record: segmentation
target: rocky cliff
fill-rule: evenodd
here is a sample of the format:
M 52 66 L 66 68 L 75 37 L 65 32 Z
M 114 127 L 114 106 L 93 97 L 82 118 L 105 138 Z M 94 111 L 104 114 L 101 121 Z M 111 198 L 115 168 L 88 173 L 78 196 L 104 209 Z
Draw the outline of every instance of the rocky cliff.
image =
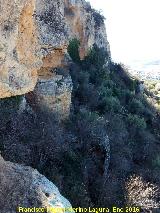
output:
M 19 115 L 25 110 L 29 103 L 33 110 L 39 108 L 41 109 L 50 110 L 60 117 L 64 118 L 68 115 L 70 111 L 72 87 L 72 81 L 69 72 L 69 67 L 71 60 L 67 52 L 67 48 L 70 40 L 77 38 L 81 44 L 79 50 L 81 60 L 87 55 L 89 48 L 95 44 L 99 47 L 105 47 L 110 55 L 109 45 L 107 41 L 104 21 L 101 15 L 91 8 L 90 4 L 82 0 L 0 0 L 0 99 L 15 96 L 24 95 L 20 102 L 20 106 L 17 106 Z M 56 187 L 43 176 L 36 171 L 30 168 L 7 162 L 0 158 L 0 200 L 1 212 L 14 212 L 18 204 L 27 207 L 36 206 L 66 207 L 70 206 L 69 202 L 64 199 L 59 193 Z M 3 131 L 10 131 L 6 128 L 12 128 L 11 135 L 15 133 L 15 123 L 7 120 L 8 127 L 1 129 L 3 136 Z M 38 143 L 39 141 L 39 133 L 45 130 L 36 126 L 36 131 L 38 128 Z M 23 143 L 23 137 L 18 141 L 19 134 L 16 139 L 18 144 Z M 15 138 L 11 136 L 11 146 L 9 149 L 12 153 L 11 148 Z M 107 171 L 108 165 L 108 156 L 106 160 L 102 159 L 105 163 Z M 86 170 L 86 174 L 90 173 L 90 168 L 88 164 Z M 22 120 L 18 120 L 17 124 L 21 123 L 20 132 L 22 128 Z M 52 146 L 55 138 L 50 138 Z M 108 153 L 108 149 L 106 148 L 104 154 Z M 36 125 L 44 123 L 39 121 Z M 7 113 L 2 110 L 2 115 Z M 15 145 L 16 154 L 18 149 Z M 28 129 L 26 124 L 24 130 Z M 24 149 L 26 154 L 28 149 Z M 39 143 L 36 147 L 40 147 Z M 95 173 L 97 167 L 95 165 Z M 108 138 L 106 142 L 108 145 Z M 53 158 L 55 153 L 53 152 Z
M 23 94 L 33 89 L 37 81 L 37 70 L 40 66 L 41 62 L 40 58 L 37 56 L 38 52 L 38 40 L 36 30 L 36 26 L 33 18 L 33 14 L 35 9 L 35 1 L 11 1 L 9 0 L 5 1 L 1 0 L 0 3 L 0 92 L 0 96 L 1 98 Z
M 1 213 L 14 213 L 20 210 L 27 211 L 27 208 L 30 208 L 30 211 L 35 212 L 44 212 L 44 209 L 48 207 L 48 212 L 52 212 L 59 208 L 59 212 L 63 212 L 64 208 L 71 208 L 70 204 L 59 192 L 56 186 L 49 181 L 43 176 L 41 175 L 35 170 L 29 167 L 21 166 L 17 164 L 12 164 L 14 163 L 4 161 L 2 157 L 0 156 L 0 194 L 0 199 Z M 39 211 L 34 210 L 34 208 L 39 209 Z M 45 208 L 41 211 L 40 208 Z
M 73 38 L 77 38 L 82 43 L 79 49 L 81 58 L 82 58 L 86 55 L 89 48 L 95 43 L 100 47 L 105 47 L 109 50 L 109 46 L 106 37 L 105 27 L 102 18 L 97 12 L 92 9 L 90 5 L 83 0 L 51 0 L 47 1 L 41 0 L 28 0 L 8 1 L 1 0 L 0 3 L 0 23 L 1 21 L 0 30 L 0 98 L 2 98 L 24 94 L 34 90 L 36 85 L 36 89 L 29 97 L 30 101 L 42 106 L 45 105 L 51 109 L 57 109 L 57 111 L 63 114 L 67 114 L 69 111 L 71 100 L 71 82 L 69 76 L 65 77 L 62 75 L 56 76 L 55 68 L 62 68 L 67 72 L 69 58 L 67 52 L 67 48 L 69 41 Z M 58 84 L 60 79 L 62 87 Z

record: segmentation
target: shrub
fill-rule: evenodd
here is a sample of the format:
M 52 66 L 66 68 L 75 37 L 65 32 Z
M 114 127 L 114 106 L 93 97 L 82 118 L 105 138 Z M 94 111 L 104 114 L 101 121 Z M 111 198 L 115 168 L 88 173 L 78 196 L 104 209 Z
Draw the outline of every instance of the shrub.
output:
M 85 144 L 88 140 L 88 144 L 93 143 L 91 139 L 94 138 L 99 138 L 101 139 L 106 136 L 106 131 L 104 127 L 105 125 L 105 123 L 102 117 L 101 118 L 97 112 L 92 112 L 88 110 L 85 108 L 81 108 L 79 112 L 74 117 L 74 127 L 78 133 L 79 137 L 84 140 Z
M 116 97 L 111 96 L 109 97 L 105 97 L 105 98 L 101 100 L 99 107 L 99 110 L 102 114 L 103 113 L 110 111 L 115 112 L 119 112 L 121 109 L 122 108 L 121 105 L 119 101 Z
M 133 114 L 128 114 L 127 121 L 129 125 L 133 127 L 137 127 L 139 129 L 146 129 L 147 126 L 145 121 L 144 118 L 141 118 L 137 115 Z
M 125 89 L 129 89 L 130 91 L 134 91 L 135 84 L 136 84 L 130 75 L 128 71 L 128 68 L 127 68 L 122 64 L 115 63 L 111 62 L 110 64 L 111 78 L 119 87 Z
M 156 156 L 156 157 L 152 162 L 153 167 L 158 168 L 160 168 L 160 155 Z
M 97 112 L 91 112 L 87 110 L 84 108 L 85 109 L 81 109 L 79 113 L 77 115 L 76 119 L 80 121 L 81 120 L 85 120 L 90 123 L 94 122 L 94 121 L 98 120 L 99 116 Z
M 14 108 L 19 107 L 19 105 L 22 99 L 22 96 L 13 96 L 13 97 L 2 99 L 0 101 L 0 107 L 3 107 L 7 109 L 7 108 L 10 109 Z
M 17 112 L 19 108 L 20 103 L 22 99 L 22 96 L 14 96 L 14 97 L 2 99 L 0 101 L 0 120 L 1 118 L 0 128 L 4 126 L 6 123 L 10 121 Z
M 112 89 L 110 88 L 104 87 L 106 86 L 102 85 L 98 88 L 99 95 L 101 99 L 101 97 L 104 98 L 102 97 L 107 97 L 112 95 Z
M 113 152 L 117 150 L 117 148 L 119 152 L 119 146 L 123 147 L 123 144 L 124 146 L 126 139 L 127 141 L 129 135 L 127 130 L 125 121 L 123 115 L 109 112 L 105 114 L 105 119 L 108 121 L 107 126 L 107 132 L 112 146 L 114 147 Z M 118 141 L 117 139 L 118 137 Z
M 121 104 L 125 106 L 127 109 L 127 106 L 132 98 L 133 98 L 133 93 L 128 89 L 123 89 L 117 86 L 118 87 L 115 86 L 113 90 L 113 94 L 118 97 L 118 98 L 121 102 Z
M 94 20 L 97 26 L 99 27 L 103 24 L 104 24 L 105 17 L 104 16 L 99 13 L 101 12 L 94 10 L 96 9 L 92 9 L 92 14 L 94 18 Z
M 93 66 L 98 70 L 96 71 L 100 71 L 98 69 L 102 70 L 100 69 L 102 69 L 104 64 L 106 63 L 109 56 L 108 55 L 108 54 L 104 48 L 97 48 L 99 47 L 95 44 L 94 43 L 93 48 L 90 49 L 87 56 L 85 58 L 83 62 L 83 66 L 87 67 L 88 68 Z
M 142 102 L 139 100 L 135 98 L 134 98 L 130 101 L 129 106 L 129 110 L 131 113 L 142 114 L 145 110 L 145 108 Z
M 79 64 L 80 62 L 79 50 L 80 42 L 75 38 L 73 39 L 69 42 L 68 48 L 68 52 L 73 61 L 74 62 Z

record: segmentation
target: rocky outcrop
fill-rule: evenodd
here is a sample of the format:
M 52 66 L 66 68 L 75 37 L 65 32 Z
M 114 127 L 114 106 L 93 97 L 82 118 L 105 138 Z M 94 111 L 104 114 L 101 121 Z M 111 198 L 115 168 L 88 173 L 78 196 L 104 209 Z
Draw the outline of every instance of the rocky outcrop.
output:
M 9 162 L 4 161 L 0 155 L 0 199 L 1 213 L 15 213 L 20 208 L 32 208 L 32 212 L 38 212 L 34 208 L 47 208 L 51 210 L 47 212 L 52 212 L 59 208 L 59 212 L 63 212 L 64 208 L 71 208 L 69 201 L 64 198 L 59 192 L 56 186 L 42 175 L 38 173 L 38 171 L 31 168 L 23 166 Z M 39 210 L 39 212 L 43 212 Z
M 36 55 L 39 51 L 38 41 L 37 36 L 36 25 L 33 18 L 33 14 L 35 10 L 35 1 L 33 0 L 12 1 L 8 0 L 4 1 L 0 0 L 0 98 L 8 97 L 17 95 L 24 94 L 29 91 L 33 90 L 37 81 L 37 69 L 39 69 L 41 62 L 40 58 Z
M 30 93 L 26 96 L 28 101 L 32 107 L 34 109 L 47 110 L 53 112 L 55 116 L 58 120 L 62 120 L 68 117 L 68 116 L 70 112 L 71 99 L 72 85 L 72 81 L 70 76 L 69 75 L 65 76 L 61 75 L 54 75 L 53 73 L 53 76 L 47 79 L 39 78 L 39 80 L 33 92 Z
M 81 45 L 80 50 L 80 54 L 82 58 L 87 54 L 89 48 L 95 43 L 100 47 L 106 47 L 109 52 L 109 47 L 106 36 L 105 26 L 103 22 L 103 18 L 95 11 L 91 8 L 90 4 L 82 0 L 53 0 L 49 1 L 37 0 L 36 3 L 36 22 L 38 26 L 39 32 L 39 40 L 41 44 L 42 53 L 45 58 L 45 65 L 46 63 L 46 55 L 49 56 L 50 62 L 53 65 L 57 61 L 57 65 L 60 66 L 59 62 L 64 60 L 64 55 L 66 52 L 69 40 L 76 37 L 80 41 Z M 56 60 L 57 55 L 58 53 L 58 60 Z
M 37 0 L 36 3 L 35 15 L 36 23 L 38 27 L 39 42 L 41 47 L 41 52 L 42 60 L 43 64 L 38 72 L 38 83 L 33 93 L 34 101 L 36 100 L 39 104 L 38 105 L 42 107 L 47 107 L 57 113 L 62 117 L 66 117 L 69 113 L 71 102 L 71 82 L 70 78 L 63 75 L 57 75 L 52 71 L 56 68 L 60 68 L 64 69 L 64 71 L 68 69 L 68 62 L 69 60 L 67 52 L 67 47 L 69 42 L 72 38 L 76 38 L 80 41 L 81 45 L 79 51 L 82 59 L 87 53 L 90 47 L 95 43 L 100 47 L 107 47 L 109 52 L 109 46 L 107 42 L 104 23 L 101 16 L 92 9 L 89 4 L 84 1 L 79 0 L 77 1 L 69 0 L 59 1 L 61 0 L 47 1 Z
M 50 109 L 63 108 L 62 114 L 64 112 L 68 112 L 71 103 L 70 92 L 67 88 L 70 87 L 68 83 L 68 78 L 63 82 L 63 89 L 61 89 L 61 94 L 59 98 L 59 94 L 55 97 L 57 90 L 55 83 L 58 79 L 63 78 L 63 76 L 56 76 L 52 72 L 54 68 L 61 68 L 68 69 L 68 59 L 67 48 L 69 41 L 73 38 L 77 38 L 81 43 L 80 50 L 79 48 L 81 59 L 87 54 L 89 48 L 95 43 L 100 47 L 105 47 L 109 50 L 109 46 L 106 37 L 105 26 L 103 22 L 103 18 L 95 11 L 91 7 L 90 5 L 83 0 L 52 0 L 48 1 L 40 0 L 21 0 L 15 1 L 5 0 L 0 0 L 0 65 L 0 98 L 14 96 L 24 94 L 34 90 L 37 80 L 38 83 L 34 93 L 34 99 L 42 100 L 43 104 L 41 106 L 46 104 Z M 53 106 L 53 103 L 58 102 L 54 100 L 56 99 L 61 99 L 61 102 Z M 40 84 L 44 86 L 44 89 L 40 89 Z M 45 96 L 44 94 L 44 90 L 46 87 Z M 66 81 L 68 84 L 64 85 Z

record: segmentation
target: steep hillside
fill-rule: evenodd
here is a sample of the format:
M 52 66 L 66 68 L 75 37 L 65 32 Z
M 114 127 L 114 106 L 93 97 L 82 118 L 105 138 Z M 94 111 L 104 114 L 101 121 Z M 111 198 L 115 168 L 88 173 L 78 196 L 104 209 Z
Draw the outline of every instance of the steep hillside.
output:
M 135 206 L 141 206 L 144 212 L 153 211 L 160 206 L 159 194 L 160 192 L 159 154 L 160 150 L 160 112 L 158 107 L 159 99 L 146 87 L 144 83 L 131 76 L 125 66 L 120 64 L 116 64 L 108 60 L 109 56 L 106 50 L 95 45 L 90 51 L 87 57 L 79 61 L 79 57 L 75 58 L 73 52 L 77 52 L 78 43 L 74 40 L 70 42 L 68 50 L 74 62 L 70 67 L 73 84 L 73 97 L 72 102 L 74 105 L 74 113 L 71 118 L 71 124 L 72 131 L 76 134 L 80 141 L 84 141 L 85 150 L 83 156 L 91 159 L 90 150 L 87 145 L 92 144 L 92 149 L 98 149 L 98 145 L 102 147 L 103 142 L 98 142 L 97 137 L 101 134 L 100 139 L 106 133 L 109 139 L 110 147 L 108 154 L 105 159 L 108 164 L 99 163 L 103 166 L 101 172 L 102 177 L 98 176 L 98 168 L 96 171 L 97 176 L 90 176 L 90 168 L 91 164 L 86 163 L 87 183 L 91 198 L 95 206 L 106 206 L 106 204 L 111 207 L 115 205 L 123 207 L 124 205 Z M 94 171 L 94 167 L 92 164 L 92 171 Z M 103 156 L 102 151 L 100 156 Z M 95 125 L 93 128 L 93 122 Z

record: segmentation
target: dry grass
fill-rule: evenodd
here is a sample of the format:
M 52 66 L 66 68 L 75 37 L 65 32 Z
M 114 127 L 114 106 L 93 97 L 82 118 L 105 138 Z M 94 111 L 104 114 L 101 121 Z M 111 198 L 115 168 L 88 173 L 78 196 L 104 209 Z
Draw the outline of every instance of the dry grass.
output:
M 137 176 L 133 176 L 126 182 L 126 186 L 127 196 L 126 195 L 127 204 L 131 206 L 138 206 L 142 208 L 143 210 L 147 210 L 151 209 L 158 208 L 160 207 L 160 201 L 158 201 L 158 200 L 160 193 L 159 188 L 156 186 L 148 182 L 145 182 L 142 178 L 142 177 Z

